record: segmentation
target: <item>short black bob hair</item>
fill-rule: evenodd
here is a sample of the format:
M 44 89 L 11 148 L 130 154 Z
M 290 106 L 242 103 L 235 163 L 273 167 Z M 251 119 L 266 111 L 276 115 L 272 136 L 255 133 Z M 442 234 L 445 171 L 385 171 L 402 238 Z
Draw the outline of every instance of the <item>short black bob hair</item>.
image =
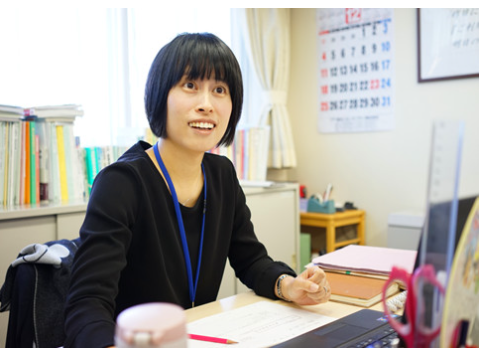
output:
M 243 87 L 241 70 L 233 53 L 227 45 L 215 35 L 208 33 L 183 33 L 176 37 L 159 51 L 152 64 L 147 79 L 144 98 L 146 114 L 152 131 L 157 137 L 163 138 L 167 137 L 167 99 L 169 92 L 181 79 L 185 75 L 190 79 L 209 79 L 213 73 L 216 80 L 223 81 L 228 85 L 232 104 L 232 110 L 227 129 L 224 135 L 217 145 L 229 145 L 234 141 L 236 127 L 241 115 L 243 99 Z

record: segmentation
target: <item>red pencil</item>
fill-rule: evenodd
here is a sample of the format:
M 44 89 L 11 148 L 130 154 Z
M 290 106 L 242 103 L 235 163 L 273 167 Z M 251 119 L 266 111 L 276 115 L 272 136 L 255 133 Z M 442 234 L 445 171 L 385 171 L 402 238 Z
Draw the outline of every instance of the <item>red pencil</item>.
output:
M 238 342 L 223 338 L 221 338 L 213 337 L 201 335 L 192 334 L 188 334 L 189 338 L 191 339 L 203 341 L 218 343 L 225 344 L 235 344 Z

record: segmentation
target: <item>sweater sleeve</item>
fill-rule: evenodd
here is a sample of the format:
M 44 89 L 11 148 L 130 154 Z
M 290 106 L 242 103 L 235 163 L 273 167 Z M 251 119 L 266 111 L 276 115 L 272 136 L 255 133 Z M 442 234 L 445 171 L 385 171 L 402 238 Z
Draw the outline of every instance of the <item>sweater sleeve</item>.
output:
M 65 316 L 65 326 L 66 336 L 65 347 L 106 347 L 114 344 L 115 323 L 114 319 L 115 301 L 118 291 L 118 284 L 121 271 L 126 265 L 126 255 L 131 239 L 130 227 L 134 220 L 138 207 L 136 183 L 135 176 L 128 172 L 128 167 L 112 166 L 101 171 L 94 182 L 84 222 L 80 230 L 82 244 L 78 250 L 73 263 L 69 291 L 67 298 Z
M 295 271 L 286 264 L 282 262 L 273 260 L 269 255 L 264 245 L 257 239 L 251 219 L 251 213 L 246 203 L 246 197 L 238 181 L 234 171 L 234 182 L 236 191 L 235 202 L 235 213 L 233 234 L 229 254 L 229 260 L 236 273 L 236 275 L 245 285 L 254 290 L 257 295 L 273 299 L 278 299 L 274 292 L 275 283 L 278 277 L 282 274 L 286 274 L 296 276 Z

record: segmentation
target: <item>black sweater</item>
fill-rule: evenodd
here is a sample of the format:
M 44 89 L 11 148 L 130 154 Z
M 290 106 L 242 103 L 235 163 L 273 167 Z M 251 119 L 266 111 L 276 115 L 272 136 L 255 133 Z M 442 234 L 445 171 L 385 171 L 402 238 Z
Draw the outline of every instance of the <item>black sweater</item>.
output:
M 145 151 L 152 146 L 140 141 L 132 147 L 116 162 L 102 170 L 97 176 L 93 185 L 85 219 L 80 231 L 82 242 L 74 260 L 70 287 L 66 305 L 66 347 L 104 347 L 114 344 L 115 319 L 121 311 L 134 305 L 149 302 L 173 302 L 185 308 L 191 307 L 188 282 L 180 236 L 172 198 L 166 185 L 156 167 Z M 214 301 L 217 296 L 227 258 L 239 279 L 259 295 L 275 299 L 274 290 L 275 281 L 280 274 L 285 273 L 296 276 L 295 272 L 284 263 L 272 261 L 265 248 L 256 238 L 243 191 L 238 182 L 234 167 L 227 158 L 206 153 L 203 161 L 208 192 L 204 243 L 200 273 L 195 302 L 198 305 Z M 197 205 L 192 209 L 183 208 L 182 214 L 187 217 L 186 232 L 190 228 L 200 228 Z M 198 234 L 188 236 L 192 262 L 196 263 L 199 241 Z

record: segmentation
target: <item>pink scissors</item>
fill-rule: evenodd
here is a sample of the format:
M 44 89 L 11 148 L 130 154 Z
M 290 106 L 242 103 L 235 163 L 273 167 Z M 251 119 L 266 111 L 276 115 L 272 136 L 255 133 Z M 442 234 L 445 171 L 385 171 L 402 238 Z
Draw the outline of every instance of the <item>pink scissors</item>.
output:
M 412 275 L 404 270 L 394 266 L 390 275 L 384 286 L 382 295 L 384 311 L 390 324 L 397 332 L 400 337 L 402 337 L 408 348 L 417 347 L 423 348 L 430 347 L 431 342 L 436 338 L 440 331 L 441 326 L 433 327 L 425 326 L 417 316 L 418 310 L 421 317 L 424 317 L 425 308 L 422 297 L 418 298 L 416 295 L 420 279 L 422 279 L 423 283 L 431 285 L 439 290 L 442 295 L 444 295 L 445 289 L 436 278 L 434 266 L 426 264 L 417 268 Z M 388 309 L 386 302 L 386 292 L 392 281 L 399 281 L 405 283 L 407 288 L 407 296 L 405 306 L 405 314 L 407 322 L 406 324 L 399 322 L 392 317 Z

